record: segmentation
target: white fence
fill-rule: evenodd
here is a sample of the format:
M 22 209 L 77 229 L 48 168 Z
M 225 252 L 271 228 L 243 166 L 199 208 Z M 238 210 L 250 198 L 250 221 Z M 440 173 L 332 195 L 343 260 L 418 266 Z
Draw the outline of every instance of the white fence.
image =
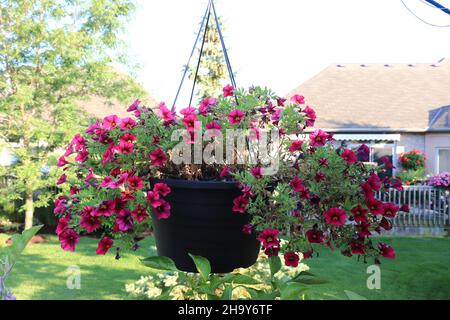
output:
M 404 191 L 399 191 L 392 189 L 388 192 L 380 192 L 376 195 L 379 200 L 392 202 L 400 206 L 407 204 L 410 209 L 410 213 L 399 213 L 392 223 L 396 227 L 437 227 L 442 228 L 450 226 L 450 191 L 428 186 L 404 186 Z

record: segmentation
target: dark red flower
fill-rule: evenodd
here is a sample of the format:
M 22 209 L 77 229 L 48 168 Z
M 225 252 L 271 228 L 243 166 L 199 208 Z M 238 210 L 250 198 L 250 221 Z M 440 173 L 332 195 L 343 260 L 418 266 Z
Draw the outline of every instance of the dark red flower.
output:
M 75 161 L 82 163 L 86 161 L 89 155 L 89 152 L 85 149 L 81 149 L 83 150 L 80 150 L 75 158 Z
M 84 228 L 88 233 L 91 233 L 97 229 L 101 227 L 101 223 L 98 217 L 96 217 L 89 215 L 83 215 L 81 218 L 80 222 L 80 226 Z
M 110 173 L 111 176 L 115 178 L 117 178 L 121 173 L 121 168 L 119 167 L 117 167 L 113 169 Z
M 71 252 L 75 251 L 75 248 L 78 242 L 80 237 L 76 231 L 72 229 L 66 228 L 59 235 L 59 239 L 62 249 L 66 251 L 71 251 Z
M 264 172 L 263 168 L 259 167 L 255 167 L 250 169 L 251 174 L 257 179 L 258 179 L 258 180 L 263 178 L 263 174 Z
M 300 192 L 304 190 L 303 182 L 302 178 L 301 180 L 298 176 L 295 176 L 293 180 L 290 182 L 290 186 L 294 192 Z
M 362 222 L 367 223 L 367 216 L 368 210 L 364 208 L 363 208 L 361 204 L 358 204 L 357 206 L 350 210 L 356 222 Z
M 278 230 L 270 228 L 266 228 L 259 234 L 258 239 L 262 244 L 265 248 L 279 247 L 281 241 L 277 238 L 279 233 Z
M 341 155 L 341 158 L 345 160 L 348 164 L 352 164 L 357 162 L 358 160 L 355 154 L 352 150 L 345 148 Z
M 166 196 L 169 194 L 170 194 L 171 190 L 169 186 L 167 184 L 163 183 L 156 183 L 154 186 L 153 191 L 158 193 L 165 197 Z
M 325 238 L 323 232 L 319 230 L 311 229 L 306 232 L 306 234 L 307 238 L 310 243 L 323 243 L 325 242 Z
M 303 141 L 301 140 L 295 140 L 295 142 L 294 140 L 289 148 L 289 152 L 293 153 L 293 152 L 297 151 L 301 151 L 302 149 Z
M 366 162 L 370 160 L 369 155 L 370 157 L 370 149 L 367 145 L 363 144 L 357 149 L 357 156 L 360 161 Z
M 311 258 L 314 251 L 312 250 L 314 249 L 310 249 L 310 250 L 303 252 L 302 251 L 303 259 L 306 260 L 307 260 Z
M 115 149 L 119 154 L 132 154 L 134 150 L 134 144 L 132 143 L 127 142 L 123 141 L 120 141 L 119 145 L 116 146 Z
M 392 229 L 392 224 L 384 217 L 383 217 L 379 224 L 380 227 L 388 231 Z
M 403 190 L 403 184 L 400 178 L 398 177 L 396 177 L 392 183 L 393 184 L 391 184 L 393 188 L 400 192 L 404 191 Z
M 152 151 L 150 154 L 151 165 L 159 167 L 165 166 L 164 165 L 167 160 L 167 157 L 163 150 L 162 149 L 159 149 Z
M 127 108 L 127 112 L 132 112 L 138 109 L 139 106 L 141 102 L 139 99 L 137 99 Z
M 310 141 L 310 146 L 313 147 L 319 147 L 324 146 L 328 138 L 328 134 L 320 129 L 316 129 L 314 132 L 310 133 L 309 137 Z
M 326 177 L 326 175 L 322 172 L 318 171 L 320 172 L 317 172 L 314 178 L 316 182 L 319 182 L 325 179 Z
M 221 171 L 220 174 L 220 178 L 222 178 L 222 179 L 230 176 L 230 166 L 226 165 L 225 165 Z
M 306 117 L 306 126 L 311 127 L 313 127 L 315 123 L 316 118 L 317 118 L 316 114 L 314 110 L 308 106 L 302 111 L 305 113 Z
M 150 217 L 149 216 L 147 213 L 147 208 L 142 206 L 139 203 L 137 207 L 134 211 L 131 212 L 131 213 L 134 218 L 140 223 L 146 219 Z
M 367 207 L 372 214 L 377 215 L 382 215 L 384 212 L 384 206 L 382 202 L 374 198 L 370 199 L 369 198 L 366 202 Z
M 280 249 L 280 247 L 276 246 L 272 247 L 266 248 L 265 247 L 264 252 L 268 257 L 278 256 Z
M 286 266 L 297 267 L 298 267 L 299 260 L 299 256 L 296 253 L 292 252 L 288 252 L 284 254 L 284 261 Z
M 162 201 L 161 205 L 155 208 L 154 207 L 154 212 L 157 217 L 157 219 L 167 219 L 170 217 L 171 213 L 171 207 L 169 203 L 165 201 Z
M 233 206 L 232 211 L 234 212 L 245 213 L 245 212 L 250 201 L 248 198 L 242 195 L 240 196 L 239 196 L 233 200 Z
M 127 182 L 130 187 L 130 188 L 135 189 L 142 189 L 143 187 L 143 181 L 140 177 L 136 176 L 132 176 L 127 179 Z
M 361 185 L 361 187 L 363 192 L 366 199 L 367 200 L 375 199 L 374 198 L 375 196 L 371 186 L 369 183 L 366 182 Z
M 358 241 L 352 241 L 350 245 L 351 249 L 351 251 L 353 254 L 357 254 L 360 255 L 365 253 L 365 246 L 362 242 Z
M 326 158 L 322 158 L 320 159 L 319 160 L 319 165 L 321 166 L 325 166 L 326 168 L 329 164 L 329 160 Z
M 58 224 L 56 230 L 56 234 L 59 235 L 66 229 L 70 226 L 69 225 L 70 215 L 68 214 L 63 217 L 59 219 Z
M 336 207 L 332 208 L 331 208 L 324 213 L 324 218 L 327 223 L 331 225 L 339 226 L 343 226 L 345 223 L 347 216 L 346 212 L 339 208 L 334 208 Z
M 379 251 L 380 249 L 380 253 L 383 257 L 392 259 L 396 257 L 394 249 L 385 243 L 379 243 L 378 246 Z
M 130 130 L 134 127 L 136 126 L 136 122 L 131 118 L 127 117 L 120 120 L 120 128 L 123 130 Z
M 363 238 L 367 237 L 371 235 L 370 229 L 369 229 L 371 225 L 370 224 L 370 223 L 361 222 L 360 224 L 355 225 L 355 229 L 357 230 L 358 234 L 359 237 Z
M 96 250 L 96 254 L 101 255 L 105 255 L 108 251 L 113 245 L 114 241 L 107 236 L 104 236 L 100 241 Z
M 384 203 L 383 206 L 384 209 L 382 214 L 383 214 L 384 217 L 393 218 L 395 218 L 399 209 L 399 207 L 393 203 Z
M 372 190 L 377 191 L 379 191 L 381 187 L 381 181 L 377 173 L 373 172 L 369 177 L 367 180 L 367 183 L 371 186 Z
M 409 204 L 403 204 L 401 208 L 400 207 L 400 211 L 407 213 L 411 212 L 410 211 L 410 209 L 408 205 Z
M 131 144 L 136 140 L 136 136 L 132 134 L 127 132 L 128 133 L 123 134 L 120 138 L 120 142 L 128 143 Z

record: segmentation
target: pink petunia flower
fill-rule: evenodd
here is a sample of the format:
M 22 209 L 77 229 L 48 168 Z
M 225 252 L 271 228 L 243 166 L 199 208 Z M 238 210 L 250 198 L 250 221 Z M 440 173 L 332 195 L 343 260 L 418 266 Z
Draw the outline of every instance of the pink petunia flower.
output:
M 189 107 L 181 109 L 180 112 L 180 114 L 186 117 L 187 116 L 191 115 L 195 115 L 196 111 L 196 108 L 195 107 L 189 106 Z
M 159 109 L 157 114 L 160 117 L 166 122 L 171 122 L 175 120 L 175 116 L 173 112 L 167 108 L 164 102 L 161 102 L 158 107 Z
M 339 226 L 343 226 L 345 223 L 347 216 L 346 212 L 343 210 L 339 208 L 331 208 L 325 212 L 323 216 L 326 222 L 331 225 Z
M 310 133 L 309 137 L 310 141 L 310 146 L 315 147 L 317 147 L 324 146 L 328 138 L 328 134 L 322 130 L 320 129 L 316 129 L 314 132 Z
M 232 125 L 237 124 L 238 124 L 244 119 L 245 115 L 243 112 L 237 109 L 232 111 L 231 111 L 228 116 L 229 123 Z
M 225 165 L 221 171 L 220 174 L 220 178 L 223 179 L 230 176 L 231 172 L 230 171 L 230 167 L 229 165 Z
M 58 180 L 57 180 L 56 184 L 59 185 L 63 184 L 67 182 L 67 178 L 66 174 L 62 174 Z
M 115 201 L 113 200 L 105 200 L 107 201 L 103 201 L 100 205 L 96 207 L 92 213 L 93 216 L 98 217 L 104 216 L 105 217 L 109 217 L 114 213 L 115 207 Z
M 297 104 L 304 104 L 305 102 L 305 97 L 301 95 L 295 94 L 297 95 L 292 96 L 291 98 L 291 102 Z
M 159 219 L 167 219 L 170 217 L 171 213 L 171 207 L 169 203 L 165 201 L 162 201 L 161 205 L 157 206 L 159 207 L 154 208 L 154 212 L 158 220 Z
M 137 207 L 134 211 L 131 212 L 131 213 L 134 219 L 135 219 L 140 223 L 146 219 L 150 217 L 149 216 L 147 213 L 147 208 L 142 206 L 139 203 Z
M 124 232 L 126 232 L 132 229 L 133 229 L 134 225 L 133 216 L 132 218 L 131 212 L 127 209 L 123 209 L 117 214 L 116 219 L 116 224 L 118 225 L 119 231 Z
M 314 110 L 308 106 L 302 111 L 305 113 L 306 117 L 306 126 L 311 127 L 313 127 L 315 123 L 316 118 L 317 118 L 316 114 Z
M 352 164 L 357 162 L 358 160 L 355 154 L 352 150 L 345 148 L 343 152 L 341 154 L 341 158 L 349 164 L 351 165 Z
M 86 161 L 89 155 L 89 152 L 85 149 L 81 149 L 78 153 L 76 157 L 75 156 L 75 161 L 82 163 Z
M 284 261 L 286 266 L 294 267 L 298 267 L 299 261 L 300 260 L 299 255 L 293 252 L 288 252 L 284 254 Z
M 121 141 L 115 148 L 116 151 L 120 154 L 124 154 L 124 155 L 128 154 L 132 154 L 134 150 L 134 144 L 132 143 Z
M 107 236 L 104 236 L 99 242 L 98 246 L 96 250 L 96 254 L 99 255 L 105 255 L 113 245 L 114 241 Z
M 250 201 L 248 198 L 242 195 L 240 196 L 239 196 L 233 200 L 233 204 L 232 211 L 234 212 L 245 213 L 245 212 Z
M 153 191 L 160 194 L 165 197 L 166 196 L 169 194 L 170 194 L 171 190 L 169 186 L 167 184 L 163 183 L 156 183 L 154 186 Z
M 289 148 L 289 152 L 293 153 L 293 152 L 297 151 L 301 151 L 302 149 L 303 141 L 301 140 L 295 140 L 295 142 L 294 140 Z
M 59 239 L 62 249 L 66 251 L 71 251 L 71 252 L 75 251 L 76 246 L 79 241 L 80 237 L 76 231 L 72 229 L 66 229 L 59 234 Z
M 270 228 L 266 228 L 259 234 L 258 239 L 262 244 L 265 247 L 263 248 L 279 247 L 280 243 L 280 241 L 278 238 L 279 231 L 275 229 Z
M 80 226 L 84 228 L 88 233 L 91 233 L 97 229 L 101 227 L 101 223 L 99 218 L 97 217 L 92 216 L 88 215 L 83 215 L 80 221 Z
M 67 162 L 64 156 L 62 156 L 58 159 L 57 164 L 57 166 L 60 167 L 62 167 L 70 163 L 68 161 Z
M 59 219 L 58 224 L 56 230 L 56 234 L 59 236 L 63 231 L 69 227 L 69 225 L 70 215 L 68 214 L 63 217 Z
M 222 128 L 222 127 L 218 122 L 214 121 L 211 122 L 206 124 L 207 134 L 209 137 L 213 137 L 217 136 Z
M 136 123 L 132 118 L 128 117 L 127 117 L 120 120 L 120 128 L 123 130 L 130 130 L 134 127 L 136 126 Z
M 118 126 L 120 122 L 120 118 L 116 115 L 111 115 L 104 118 L 102 124 L 102 128 L 107 131 L 109 131 L 117 127 L 117 124 Z
M 141 103 L 142 102 L 138 99 L 137 99 L 127 108 L 127 112 L 131 112 L 136 111 Z
M 303 189 L 303 180 L 301 179 L 297 176 L 295 176 L 293 180 L 290 182 L 290 186 L 293 190 L 293 191 L 297 192 L 301 192 Z
M 391 259 L 395 258 L 395 253 L 394 249 L 385 243 L 379 243 L 378 246 L 379 251 L 380 249 L 380 253 L 383 257 Z
M 140 177 L 136 176 L 132 176 L 127 179 L 127 182 L 130 187 L 130 188 L 135 189 L 142 189 L 143 187 L 143 181 Z
M 159 207 L 163 202 L 164 201 L 160 198 L 160 194 L 158 192 L 152 191 L 148 191 L 146 197 L 146 201 L 154 208 Z
M 250 173 L 258 180 L 262 179 L 263 177 L 264 169 L 261 167 L 255 167 L 250 169 Z
M 167 160 L 167 157 L 163 150 L 162 149 L 159 149 L 152 151 L 150 154 L 151 165 L 159 167 L 165 166 L 164 165 Z
M 229 97 L 234 95 L 234 87 L 231 85 L 230 84 L 226 85 L 223 89 L 223 96 L 225 97 Z

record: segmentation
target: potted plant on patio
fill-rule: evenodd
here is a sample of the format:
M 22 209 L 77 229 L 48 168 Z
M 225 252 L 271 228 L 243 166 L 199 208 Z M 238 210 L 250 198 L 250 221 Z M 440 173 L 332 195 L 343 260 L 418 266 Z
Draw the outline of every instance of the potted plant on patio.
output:
M 205 97 L 194 108 L 191 103 L 200 62 L 198 62 L 190 103 L 176 113 L 175 102 L 171 109 L 161 102 L 156 110 L 142 106 L 138 99 L 128 109 L 130 117 L 120 118 L 114 115 L 99 119 L 82 134 L 76 135 L 57 163 L 64 170 L 58 182 L 66 191 L 55 202 L 55 212 L 60 218 L 57 232 L 63 249 L 73 251 L 79 240 L 79 234 L 96 232 L 102 235 L 97 248 L 97 254 L 104 254 L 115 245 L 118 250 L 136 248 L 143 232 L 153 225 L 158 253 L 173 259 L 179 270 L 197 271 L 190 254 L 210 259 L 212 272 L 224 273 L 240 267 L 248 267 L 256 261 L 260 248 L 270 257 L 282 255 L 287 266 L 297 267 L 302 252 L 304 259 L 312 256 L 316 245 L 336 247 L 349 257 L 353 254 L 374 258 L 378 263 L 380 255 L 391 259 L 395 255 L 393 249 L 385 243 L 374 244 L 370 239 L 371 233 L 391 228 L 391 221 L 400 209 L 392 203 L 383 203 L 375 198 L 375 192 L 401 186 L 399 180 L 379 179 L 376 169 L 367 167 L 358 161 L 358 156 L 368 152 L 366 145 L 354 150 L 333 147 L 333 135 L 318 129 L 312 130 L 317 116 L 303 96 L 296 95 L 289 101 L 264 88 L 237 89 L 222 36 L 213 1 L 209 1 L 200 29 L 208 25 L 212 12 L 215 18 L 232 84 L 225 87 L 220 97 Z

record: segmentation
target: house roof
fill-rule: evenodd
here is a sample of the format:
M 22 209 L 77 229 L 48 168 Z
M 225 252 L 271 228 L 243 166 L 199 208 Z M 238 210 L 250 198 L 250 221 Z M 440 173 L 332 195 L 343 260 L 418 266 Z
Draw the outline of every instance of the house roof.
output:
M 317 116 L 316 127 L 332 131 L 372 131 L 399 132 L 450 131 L 450 59 L 446 58 L 435 64 L 356 64 L 334 65 L 329 66 L 320 73 L 304 83 L 290 93 L 288 99 L 295 94 L 304 95 L 308 104 L 316 110 Z

